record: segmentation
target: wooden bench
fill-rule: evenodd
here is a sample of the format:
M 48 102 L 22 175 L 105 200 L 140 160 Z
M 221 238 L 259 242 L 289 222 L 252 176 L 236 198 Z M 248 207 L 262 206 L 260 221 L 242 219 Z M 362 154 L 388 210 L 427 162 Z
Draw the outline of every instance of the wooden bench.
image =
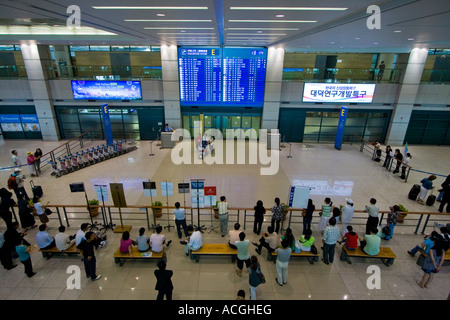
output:
M 314 264 L 314 262 L 317 262 L 319 258 L 319 254 L 313 254 L 312 252 L 302 251 L 300 253 L 292 252 L 291 254 L 291 258 L 294 257 L 302 257 L 307 258 L 310 264 Z M 276 263 L 276 257 L 279 255 L 275 252 L 272 252 L 273 262 Z
M 374 256 L 366 254 L 361 248 L 359 245 L 356 249 L 357 250 L 350 250 L 343 246 L 342 249 L 340 259 L 342 261 L 347 261 L 350 265 L 351 263 L 349 257 L 366 258 L 377 258 L 381 259 L 383 263 L 387 266 L 388 266 L 392 265 L 396 256 L 392 250 L 390 248 L 386 247 L 380 247 L 380 251 L 378 255 L 374 255 Z
M 421 250 L 419 250 L 419 252 L 420 254 L 416 264 L 422 267 L 425 260 L 427 256 L 427 254 Z M 450 250 L 447 250 L 447 252 L 445 252 L 444 264 L 446 264 L 448 260 L 449 262 L 450 260 Z
M 120 252 L 120 248 L 117 249 L 114 255 L 114 259 L 115 263 L 120 263 L 121 267 L 125 261 L 125 260 L 136 259 L 141 259 L 145 260 L 152 259 L 162 259 L 167 262 L 166 254 L 164 250 L 161 252 L 157 253 L 150 250 L 145 252 L 142 252 L 137 249 L 137 247 L 132 247 L 131 250 L 131 257 L 129 253 L 124 253 Z
M 195 259 L 198 263 L 201 255 L 205 255 L 224 256 L 222 255 L 230 256 L 233 263 L 235 262 L 237 255 L 237 249 L 233 249 L 226 243 L 223 244 L 203 244 L 203 246 L 198 250 L 194 251 L 190 250 L 190 253 Z
M 76 244 L 74 243 L 72 246 L 65 250 L 61 251 L 55 246 L 49 249 L 44 250 L 42 249 L 38 250 L 42 253 L 43 257 L 48 259 L 54 255 L 55 254 L 66 254 L 70 255 L 75 254 L 80 254 L 79 250 L 76 248 Z

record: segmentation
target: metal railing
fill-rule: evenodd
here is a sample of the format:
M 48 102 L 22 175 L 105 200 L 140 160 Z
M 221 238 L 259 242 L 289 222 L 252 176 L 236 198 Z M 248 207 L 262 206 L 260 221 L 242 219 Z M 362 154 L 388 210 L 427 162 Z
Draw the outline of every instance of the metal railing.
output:
M 41 175 L 45 171 L 52 168 L 51 162 L 56 163 L 58 158 L 80 151 L 88 145 L 86 142 L 94 140 L 92 136 L 92 130 L 89 130 L 70 140 L 46 153 L 41 156 L 40 167 Z M 37 168 L 36 169 L 36 174 L 39 175 Z M 36 162 L 35 165 L 36 168 Z
M 97 220 L 103 221 L 103 225 L 112 224 L 119 225 L 121 221 L 125 224 L 133 223 L 145 226 L 150 230 L 155 228 L 158 224 L 166 228 L 175 227 L 170 223 L 174 221 L 175 217 L 173 213 L 174 206 L 131 205 L 120 209 L 111 205 L 90 205 L 90 208 L 99 208 L 99 216 L 91 218 L 86 204 L 82 205 L 64 205 L 48 204 L 46 208 L 51 208 L 54 213 L 49 217 L 50 221 L 58 221 L 60 225 L 64 225 L 68 227 L 75 224 L 77 228 L 82 223 Z M 414 228 L 414 233 L 417 234 L 421 228 L 421 234 L 425 234 L 427 228 L 434 228 L 438 225 L 445 225 L 450 223 L 450 213 L 428 212 L 407 212 L 408 217 L 404 219 L 403 223 L 397 223 L 397 227 L 403 228 L 405 227 Z M 185 206 L 185 213 L 187 224 L 191 224 L 195 227 L 202 231 L 210 229 L 209 233 L 214 228 L 206 227 L 206 225 L 213 226 L 216 220 L 214 211 L 212 207 L 199 208 L 195 207 Z M 246 230 L 249 223 L 253 224 L 254 218 L 254 208 L 244 208 L 229 208 L 229 226 L 233 225 L 237 222 Z M 303 209 L 288 208 L 285 214 L 285 218 L 281 226 L 282 231 L 288 228 L 292 229 L 296 227 L 300 228 L 303 223 Z M 355 210 L 351 225 L 354 226 L 365 226 L 369 214 L 363 210 Z M 390 211 L 380 211 L 379 226 L 385 224 L 384 217 Z M 270 224 L 272 216 L 268 208 L 264 223 Z M 312 225 L 318 224 L 320 217 L 318 214 L 313 214 Z M 153 209 L 162 209 L 162 216 L 157 218 Z M 13 218 L 18 221 L 15 210 L 18 208 L 13 207 Z M 320 212 L 320 209 L 316 209 L 315 212 Z M 250 225 L 250 229 L 254 226 Z M 432 232 L 428 229 L 428 233 Z

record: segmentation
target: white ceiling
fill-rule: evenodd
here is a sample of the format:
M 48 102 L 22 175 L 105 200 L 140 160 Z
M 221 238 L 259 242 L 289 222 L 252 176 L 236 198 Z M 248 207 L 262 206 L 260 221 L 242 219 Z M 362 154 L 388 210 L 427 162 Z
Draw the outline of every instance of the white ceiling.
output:
M 0 0 L 0 33 L 3 27 L 20 24 L 30 25 L 45 24 L 57 29 L 66 29 L 67 7 L 75 4 L 81 8 L 81 26 L 99 29 L 116 35 L 46 35 L 0 34 L 0 42 L 4 44 L 33 39 L 45 44 L 148 45 L 215 45 L 280 46 L 290 51 L 407 52 L 413 47 L 432 48 L 450 48 L 450 0 L 395 0 L 391 1 L 365 0 L 279 0 L 275 1 L 263 0 L 254 1 L 230 0 L 101 0 L 97 1 L 79 0 Z M 381 28 L 371 30 L 365 25 L 372 15 L 366 11 L 370 5 L 378 5 L 381 10 Z M 105 9 L 93 8 L 103 6 L 130 7 L 142 7 L 129 9 Z M 300 8 L 321 8 L 321 10 L 297 10 Z M 242 10 L 245 7 L 257 7 L 261 9 Z M 338 10 L 322 10 L 328 7 L 340 9 Z M 192 21 L 163 21 L 165 20 L 194 20 Z M 185 7 L 198 7 L 191 10 Z M 148 7 L 166 7 L 156 9 Z

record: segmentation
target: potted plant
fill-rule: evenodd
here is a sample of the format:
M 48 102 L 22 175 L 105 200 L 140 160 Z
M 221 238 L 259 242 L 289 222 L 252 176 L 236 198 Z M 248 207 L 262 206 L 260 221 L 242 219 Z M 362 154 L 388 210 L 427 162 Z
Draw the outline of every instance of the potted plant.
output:
M 160 208 L 152 208 L 154 216 L 157 218 L 161 217 L 162 215 L 162 210 L 164 209 Z M 162 202 L 158 201 L 156 201 L 152 203 L 152 206 L 162 207 Z
M 283 208 L 283 220 L 284 222 L 288 213 L 289 207 L 287 204 L 283 203 L 281 203 L 281 205 Z
M 99 213 L 99 207 L 96 207 L 99 205 L 99 201 L 96 199 L 90 199 L 92 200 L 88 200 L 88 205 L 89 203 L 88 210 L 89 212 L 91 217 L 94 217 L 98 215 Z M 97 206 L 95 207 L 90 207 L 92 206 Z
M 399 207 L 399 213 L 398 217 L 397 222 L 402 223 L 404 222 L 404 219 L 407 215 L 408 210 L 402 205 L 400 204 L 398 205 Z

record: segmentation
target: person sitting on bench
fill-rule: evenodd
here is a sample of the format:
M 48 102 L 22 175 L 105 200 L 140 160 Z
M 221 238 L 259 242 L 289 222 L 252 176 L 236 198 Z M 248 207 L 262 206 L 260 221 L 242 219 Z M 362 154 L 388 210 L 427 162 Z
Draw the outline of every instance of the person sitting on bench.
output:
M 150 238 L 150 245 L 153 252 L 157 252 L 158 253 L 163 251 L 166 238 L 165 236 L 161 234 L 162 230 L 162 226 L 157 226 L 155 230 L 157 232 L 153 234 L 152 234 Z M 172 241 L 173 240 L 169 240 L 167 243 L 167 247 L 169 247 Z
M 188 237 L 186 241 L 180 241 L 180 243 L 185 245 L 185 253 L 188 257 L 190 250 L 195 251 L 199 250 L 203 245 L 201 232 L 197 230 L 194 233 L 194 229 L 192 225 L 188 225 L 187 229 L 188 231 L 191 235 L 192 236 Z M 191 259 L 194 261 L 195 257 L 191 255 Z
M 375 226 L 374 228 L 372 228 L 369 235 L 364 235 L 364 236 L 360 238 L 360 246 L 363 251 L 367 254 L 373 256 L 375 256 L 379 254 L 380 250 L 381 239 L 378 235 L 377 237 L 378 230 Z
M 280 241 L 276 232 L 274 232 L 274 227 L 270 226 L 269 225 L 267 229 L 268 233 L 263 233 L 262 239 L 261 237 L 259 244 L 255 243 L 252 243 L 258 248 L 254 250 L 256 251 L 260 256 L 262 247 L 268 248 L 267 249 L 269 253 L 271 253 L 275 251 L 279 246 L 280 245 Z
M 47 232 L 47 228 L 46 224 L 41 224 L 39 227 L 39 231 L 36 235 L 36 239 L 37 245 L 41 250 L 47 250 L 52 248 L 56 246 L 55 239 Z

